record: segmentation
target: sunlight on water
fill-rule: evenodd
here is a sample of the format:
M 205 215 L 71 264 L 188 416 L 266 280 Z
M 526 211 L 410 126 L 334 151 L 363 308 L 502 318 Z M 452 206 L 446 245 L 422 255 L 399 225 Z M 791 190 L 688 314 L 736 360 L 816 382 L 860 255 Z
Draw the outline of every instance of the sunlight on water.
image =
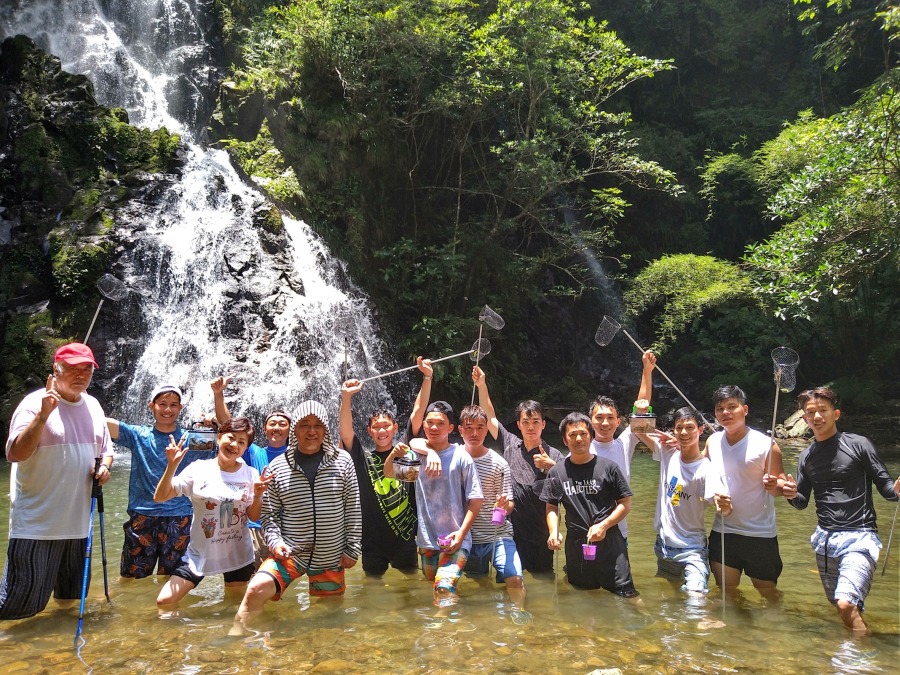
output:
M 867 604 L 866 618 L 876 635 L 866 640 L 851 640 L 824 598 L 808 541 L 815 520 L 813 508 L 800 513 L 778 500 L 779 538 L 786 568 L 778 586 L 785 592 L 781 607 L 766 607 L 745 579 L 742 598 L 723 609 L 715 587 L 707 599 L 692 601 L 654 575 L 652 518 L 657 466 L 646 454 L 635 457 L 633 469 L 634 509 L 629 517 L 629 551 L 643 607 L 634 607 L 604 591 L 578 592 L 562 582 L 525 576 L 533 624 L 519 627 L 508 618 L 509 604 L 500 586 L 462 580 L 460 604 L 448 618 L 434 618 L 429 584 L 416 575 L 405 576 L 391 569 L 382 580 L 367 579 L 357 567 L 350 572 L 344 599 L 310 599 L 304 582 L 295 583 L 282 601 L 270 604 L 255 636 L 238 639 L 226 637 L 238 600 L 225 597 L 220 578 L 206 579 L 171 616 L 159 618 L 154 602 L 161 583 L 156 578 L 120 583 L 117 570 L 127 486 L 127 455 L 117 459 L 113 483 L 107 487 L 107 535 L 112 604 L 103 599 L 99 543 L 95 548 L 92 586 L 87 605 L 82 656 L 95 672 L 182 673 L 336 672 L 399 673 L 446 672 L 510 672 L 587 673 L 597 669 L 618 668 L 623 672 L 702 673 L 895 673 L 898 660 L 900 551 L 894 548 L 886 577 L 881 577 L 881 564 Z M 59 610 L 52 604 L 45 612 L 29 620 L 0 623 L 0 667 L 5 672 L 85 672 L 72 647 L 78 608 Z M 876 504 L 885 539 L 894 505 L 876 497 Z M 787 466 L 795 465 L 797 449 L 787 450 Z M 900 463 L 893 460 L 888 466 L 896 476 Z

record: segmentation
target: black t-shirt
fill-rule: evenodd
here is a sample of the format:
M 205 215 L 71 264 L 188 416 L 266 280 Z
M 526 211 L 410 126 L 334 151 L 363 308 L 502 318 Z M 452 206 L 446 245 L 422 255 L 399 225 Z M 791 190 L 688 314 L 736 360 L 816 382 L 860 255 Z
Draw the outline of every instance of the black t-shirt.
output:
M 824 441 L 814 441 L 799 457 L 796 481 L 798 493 L 797 497 L 788 501 L 797 508 L 802 509 L 808 505 L 810 492 L 814 492 L 819 526 L 828 531 L 853 530 L 861 529 L 876 530 L 876 517 L 873 504 L 872 483 L 887 500 L 896 501 L 892 480 L 883 462 L 871 442 L 863 436 L 839 432 Z
M 567 531 L 578 537 L 583 537 L 590 526 L 601 522 L 611 514 L 617 505 L 618 500 L 634 495 L 618 466 L 608 459 L 592 456 L 591 460 L 584 464 L 575 464 L 569 457 L 554 466 L 550 471 L 541 496 L 542 501 L 558 506 L 561 502 L 565 507 L 565 520 Z
M 391 450 L 381 452 L 363 449 L 358 436 L 354 436 L 354 440 L 349 452 L 353 460 L 359 486 L 363 523 L 363 543 L 365 547 L 375 546 L 379 548 L 392 547 L 398 539 L 406 543 L 415 539 L 417 526 L 417 515 L 415 499 L 415 483 L 408 483 L 384 476 L 384 463 Z
M 297 468 L 301 470 L 312 485 L 314 484 L 316 475 L 324 457 L 324 452 L 320 450 L 314 453 L 310 454 L 297 451 L 295 454 L 295 460 Z
M 548 536 L 546 521 L 546 508 L 541 496 L 548 473 L 536 467 L 534 463 L 534 456 L 540 453 L 537 447 L 530 451 L 525 448 L 523 440 L 500 424 L 498 438 L 502 446 L 502 455 L 510 466 L 510 470 L 515 508 L 509 517 L 514 529 L 515 538 L 545 544 Z M 565 457 L 555 448 L 542 441 L 542 448 L 555 462 L 560 463 Z

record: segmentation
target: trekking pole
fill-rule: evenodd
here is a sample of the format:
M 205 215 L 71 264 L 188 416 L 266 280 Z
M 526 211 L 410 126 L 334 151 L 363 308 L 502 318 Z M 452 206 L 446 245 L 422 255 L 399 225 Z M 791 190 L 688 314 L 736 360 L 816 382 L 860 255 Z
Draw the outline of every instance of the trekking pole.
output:
M 89 530 L 86 544 L 85 563 L 84 569 L 78 621 L 77 628 L 73 643 L 77 649 L 79 646 L 79 641 L 82 631 L 86 596 L 89 582 L 94 524 L 94 513 L 97 501 L 92 488 L 90 519 Z M 98 482 L 95 469 L 95 477 L 93 480 L 93 486 L 97 486 Z M 99 464 L 99 459 L 97 459 L 97 464 Z
M 109 588 L 107 566 L 106 541 L 105 535 L 103 490 L 97 479 L 93 481 L 92 496 L 96 501 L 99 518 L 101 541 L 102 564 L 104 584 L 104 592 L 107 602 L 111 602 L 109 592 Z M 100 465 L 101 461 L 98 457 L 96 462 L 95 474 Z

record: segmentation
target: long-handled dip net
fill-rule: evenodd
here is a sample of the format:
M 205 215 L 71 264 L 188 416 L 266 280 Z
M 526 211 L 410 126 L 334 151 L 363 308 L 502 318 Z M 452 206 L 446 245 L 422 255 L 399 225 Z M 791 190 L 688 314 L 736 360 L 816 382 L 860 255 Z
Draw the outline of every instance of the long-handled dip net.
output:
M 479 342 L 482 338 L 483 329 L 485 324 L 497 331 L 501 330 L 505 326 L 505 322 L 501 316 L 486 304 L 479 313 Z M 470 405 L 474 405 L 476 389 L 476 385 L 473 383 L 472 395 Z M 480 357 L 476 356 L 475 363 L 476 367 L 479 363 Z
M 476 361 L 491 352 L 491 344 L 489 340 L 485 338 L 481 338 L 472 344 L 472 348 L 469 350 L 431 360 L 432 364 L 468 355 L 472 361 Z M 419 366 L 417 364 L 407 367 L 362 379 L 361 378 L 360 383 L 368 382 L 415 369 Z
M 795 350 L 782 346 L 771 351 L 775 388 L 775 399 L 770 433 L 773 444 L 775 439 L 775 427 L 778 407 L 779 393 L 790 393 L 796 386 L 796 370 L 799 364 L 799 355 Z M 768 475 L 771 454 L 771 449 L 766 459 L 765 472 Z
M 605 315 L 595 334 L 595 340 L 598 345 L 602 347 L 608 346 L 615 336 L 620 330 L 640 351 L 642 355 L 646 350 L 616 321 L 607 315 Z M 711 432 L 715 430 L 714 425 L 708 421 L 699 408 L 692 403 L 688 398 L 666 374 L 657 363 L 655 368 L 677 392 L 690 407 L 697 411 L 704 423 Z
M 105 299 L 109 299 L 116 302 L 121 300 L 128 294 L 128 288 L 123 282 L 114 276 L 107 273 L 100 278 L 97 283 L 97 287 L 102 295 L 86 335 L 83 341 L 86 345 Z

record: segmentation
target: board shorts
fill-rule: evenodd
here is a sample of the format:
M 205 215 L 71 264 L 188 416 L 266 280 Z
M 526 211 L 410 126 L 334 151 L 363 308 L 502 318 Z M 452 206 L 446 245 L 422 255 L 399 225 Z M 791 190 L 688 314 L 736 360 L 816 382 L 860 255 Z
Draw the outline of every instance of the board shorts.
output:
M 860 612 L 864 611 L 864 601 L 870 591 L 873 581 L 877 564 L 868 554 L 861 552 L 850 552 L 836 558 L 816 553 L 817 566 L 827 599 L 832 605 L 836 605 L 838 600 L 845 600 L 858 607 Z
M 753 537 L 731 533 L 725 533 L 725 565 L 746 574 L 753 579 L 776 582 L 782 572 L 783 566 L 779 551 L 777 537 Z M 709 552 L 709 560 L 713 563 L 722 563 L 721 533 L 713 529 L 708 538 Z
M 419 548 L 419 551 L 423 573 L 426 579 L 434 581 L 433 588 L 433 601 L 435 606 L 444 607 L 455 605 L 458 601 L 457 587 L 468 557 L 468 550 L 461 548 L 452 554 L 448 554 L 441 550 Z
M 145 578 L 154 574 L 154 568 L 159 574 L 170 575 L 182 565 L 182 559 L 188 549 L 192 516 L 154 516 L 139 514 L 129 514 L 131 518 L 123 524 L 124 538 L 120 567 L 120 576 L 131 578 Z
M 306 574 L 309 579 L 309 590 L 310 596 L 327 596 L 342 595 L 346 588 L 344 568 L 310 569 L 303 568 L 296 564 L 294 558 L 290 558 L 284 561 L 279 561 L 269 557 L 259 567 L 258 573 L 263 573 L 269 576 L 274 580 L 276 587 L 276 593 L 271 600 L 279 601 L 291 582 Z

